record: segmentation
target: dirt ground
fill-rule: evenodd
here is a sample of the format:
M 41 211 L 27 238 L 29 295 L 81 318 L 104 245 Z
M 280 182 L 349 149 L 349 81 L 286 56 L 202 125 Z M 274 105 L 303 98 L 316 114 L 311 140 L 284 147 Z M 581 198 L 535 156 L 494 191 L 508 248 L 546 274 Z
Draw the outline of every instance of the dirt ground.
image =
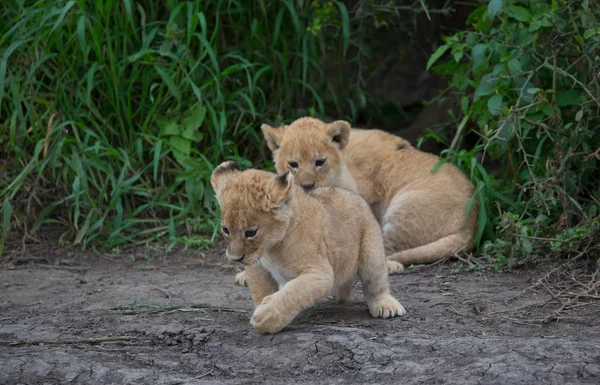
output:
M 326 300 L 301 314 L 292 324 L 277 335 L 260 335 L 249 324 L 252 306 L 248 289 L 234 285 L 235 268 L 222 263 L 217 252 L 192 256 L 180 254 L 150 259 L 113 256 L 72 257 L 60 250 L 48 250 L 40 256 L 5 265 L 0 271 L 0 384 L 169 384 L 337 384 L 600 384 L 600 305 L 588 304 L 579 308 L 585 317 L 543 324 L 527 321 L 549 311 L 542 306 L 532 307 L 528 305 L 551 302 L 551 296 L 526 290 L 549 267 L 503 273 L 488 272 L 456 273 L 456 263 L 446 263 L 390 277 L 392 291 L 409 312 L 406 316 L 384 320 L 371 318 L 357 286 L 354 292 L 355 302 L 345 305 Z

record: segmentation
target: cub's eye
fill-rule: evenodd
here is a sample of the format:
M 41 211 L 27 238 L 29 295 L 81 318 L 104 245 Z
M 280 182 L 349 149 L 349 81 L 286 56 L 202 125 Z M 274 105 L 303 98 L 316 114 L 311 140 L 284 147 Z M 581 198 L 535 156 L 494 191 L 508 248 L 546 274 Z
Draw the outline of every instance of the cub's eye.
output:
M 257 230 L 249 230 L 245 232 L 245 238 L 250 239 L 254 238 L 256 236 Z
M 315 165 L 318 167 L 323 167 L 325 165 L 326 161 L 326 159 L 319 159 L 315 161 Z
M 229 236 L 230 232 L 229 232 L 228 228 L 227 228 L 223 226 L 222 225 L 221 229 L 223 233 L 227 236 Z
M 288 162 L 289 167 L 294 169 L 297 168 L 298 168 L 298 163 L 296 162 L 290 161 L 292 162 Z

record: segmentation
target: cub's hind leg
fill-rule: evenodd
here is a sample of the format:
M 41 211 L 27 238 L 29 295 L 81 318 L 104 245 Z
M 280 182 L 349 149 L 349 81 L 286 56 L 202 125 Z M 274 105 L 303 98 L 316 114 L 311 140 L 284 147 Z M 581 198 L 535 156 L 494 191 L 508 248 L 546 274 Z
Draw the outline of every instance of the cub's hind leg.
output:
M 465 214 L 465 205 L 457 201 L 432 202 L 426 191 L 415 191 L 399 192 L 392 200 L 383 216 L 382 229 L 386 254 L 390 264 L 390 275 L 412 264 L 418 264 L 431 263 L 449 257 L 456 251 L 469 251 L 472 247 L 477 210 L 474 204 L 468 219 Z
M 386 318 L 405 314 L 406 310 L 391 294 L 389 289 L 388 272 L 388 266 L 385 254 L 381 232 L 374 218 L 369 218 L 369 225 L 365 227 L 360 247 L 360 251 L 358 269 L 358 275 L 362 283 L 364 296 L 372 316 Z

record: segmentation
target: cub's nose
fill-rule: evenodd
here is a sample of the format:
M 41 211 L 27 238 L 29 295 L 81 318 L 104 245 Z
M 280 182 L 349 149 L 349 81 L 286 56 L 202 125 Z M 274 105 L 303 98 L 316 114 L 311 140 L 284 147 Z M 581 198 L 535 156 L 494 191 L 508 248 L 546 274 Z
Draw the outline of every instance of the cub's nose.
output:
M 311 184 L 303 184 L 301 185 L 302 187 L 305 191 L 309 191 L 314 188 L 315 184 L 314 182 Z

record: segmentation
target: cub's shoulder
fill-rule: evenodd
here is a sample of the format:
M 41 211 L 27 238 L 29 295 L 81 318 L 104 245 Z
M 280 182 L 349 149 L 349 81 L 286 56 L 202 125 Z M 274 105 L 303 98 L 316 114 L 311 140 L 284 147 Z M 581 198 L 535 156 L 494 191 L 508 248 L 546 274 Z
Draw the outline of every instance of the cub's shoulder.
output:
M 360 206 L 368 206 L 366 202 L 361 196 L 352 190 L 341 187 L 322 186 L 310 192 L 308 194 L 326 207 L 337 206 L 349 206 L 353 207 Z

